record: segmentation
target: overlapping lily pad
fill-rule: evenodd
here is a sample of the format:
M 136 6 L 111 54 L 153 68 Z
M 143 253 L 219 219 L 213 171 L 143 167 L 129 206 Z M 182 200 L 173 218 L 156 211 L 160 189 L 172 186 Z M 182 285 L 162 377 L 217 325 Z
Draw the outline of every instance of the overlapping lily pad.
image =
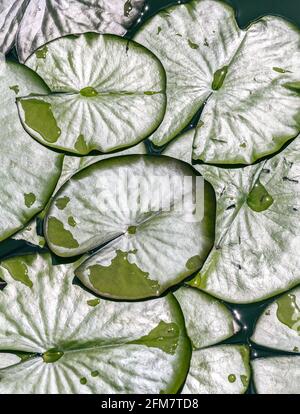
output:
M 255 302 L 287 290 L 297 285 L 300 281 L 298 246 L 300 238 L 299 218 L 300 204 L 300 183 L 299 179 L 300 169 L 300 136 L 295 141 L 279 154 L 272 158 L 255 165 L 237 169 L 227 169 L 210 166 L 198 165 L 193 165 L 214 187 L 217 199 L 216 238 L 214 247 L 200 272 L 191 284 L 229 302 L 240 303 Z M 175 141 L 163 154 L 181 157 L 190 146 L 195 131 L 190 131 Z
M 8 284 L 0 294 L 0 349 L 6 352 L 30 352 L 32 357 L 15 365 L 0 370 L 0 394 L 21 393 L 47 394 L 106 393 L 176 393 L 184 381 L 189 366 L 190 352 L 190 343 L 185 333 L 184 322 L 179 306 L 171 294 L 158 300 L 135 303 L 119 303 L 99 299 L 72 283 L 74 269 L 73 265 L 52 266 L 49 254 L 18 257 L 1 262 L 0 275 Z
M 193 345 L 193 350 L 190 369 L 184 386 L 182 392 L 188 394 L 239 394 L 243 393 L 247 390 L 250 379 L 249 354 L 249 348 L 244 345 L 215 345 L 218 343 L 232 336 L 240 329 L 229 310 L 217 300 L 195 289 L 187 287 L 182 287 L 174 293 L 181 306 L 185 319 L 187 331 Z
M 45 95 L 31 95 L 18 100 L 19 112 L 25 129 L 35 138 L 48 146 L 62 150 L 84 155 L 93 150 L 107 152 L 134 145 L 141 141 L 154 131 L 163 119 L 165 108 L 165 75 L 163 67 L 154 55 L 143 47 L 135 43 L 113 35 L 100 35 L 93 32 L 77 36 L 69 36 L 53 41 L 37 51 L 25 63 L 40 75 L 50 88 L 52 93 Z
M 105 243 L 109 243 L 89 258 L 76 270 L 76 274 L 88 288 L 104 296 L 125 299 L 134 299 L 157 296 L 173 285 L 178 283 L 201 267 L 213 244 L 214 239 L 215 197 L 211 186 L 199 177 L 199 187 L 193 184 L 196 179 L 195 171 L 185 163 L 165 157 L 135 155 L 108 159 L 89 166 L 71 178 L 56 195 L 50 207 L 45 222 L 45 233 L 49 246 L 53 252 L 60 256 L 70 257 L 92 251 L 100 247 Z M 198 196 L 197 207 L 193 200 L 197 192 Z M 184 195 L 185 202 L 181 203 Z
M 103 33 L 108 33 L 120 35 L 124 35 L 126 31 L 136 20 L 143 8 L 145 1 L 141 0 L 47 0 L 41 1 L 37 0 L 1 0 L 0 11 L 0 51 L 5 52 L 9 50 L 15 42 L 17 47 L 20 60 L 24 62 L 29 55 L 41 46 L 49 41 L 67 34 L 78 33 L 83 33 L 87 31 L 95 31 Z
M 220 2 L 208 0 L 195 0 L 184 4 L 173 6 L 160 12 L 142 26 L 134 39 L 154 52 L 162 62 L 166 70 L 168 79 L 168 103 L 166 116 L 160 127 L 151 137 L 155 145 L 162 145 L 170 141 L 187 125 L 202 105 L 206 102 L 195 135 L 193 158 L 210 163 L 223 164 L 251 163 L 267 154 L 273 153 L 280 149 L 284 143 L 298 134 L 300 129 L 300 97 L 299 93 L 300 37 L 299 29 L 279 17 L 264 17 L 250 25 L 247 30 L 240 30 L 235 20 L 234 11 L 228 6 Z
M 48 89 L 41 79 L 29 69 L 16 63 L 0 61 L 0 80 L 2 104 L 0 110 L 0 190 L 1 194 L 0 205 L 0 242 L 25 226 L 32 217 L 44 208 L 54 189 L 61 172 L 63 156 L 50 151 L 33 140 L 23 129 L 19 119 L 18 112 L 15 102 L 16 96 L 43 93 L 47 93 Z

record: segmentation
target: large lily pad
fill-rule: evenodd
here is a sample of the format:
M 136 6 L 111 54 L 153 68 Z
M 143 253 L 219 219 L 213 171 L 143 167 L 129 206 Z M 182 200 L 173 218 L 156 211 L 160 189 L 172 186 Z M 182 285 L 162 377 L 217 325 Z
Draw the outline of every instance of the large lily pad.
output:
M 78 33 L 82 33 L 93 30 L 98 32 L 124 35 L 127 29 L 134 23 L 141 11 L 144 5 L 144 0 L 83 0 L 1 0 L 0 11 L 0 51 L 5 52 L 9 50 L 16 40 L 19 57 L 21 61 L 25 61 L 28 56 L 34 51 L 49 41 L 67 34 Z
M 267 307 L 257 322 L 254 333 L 251 340 L 260 345 L 279 350 L 300 353 L 300 287 L 299 287 L 281 296 L 273 303 Z
M 300 394 L 300 357 L 296 357 L 280 356 L 282 357 L 260 358 L 252 361 L 253 375 L 257 393 L 262 394 Z
M 184 380 L 189 367 L 190 345 L 185 333 L 184 322 L 179 306 L 171 294 L 158 300 L 135 303 L 119 303 L 98 299 L 78 286 L 72 284 L 74 265 L 51 266 L 51 256 L 47 254 L 20 257 L 3 261 L 0 268 L 0 275 L 8 284 L 0 294 L 0 349 L 7 352 L 20 351 L 35 354 L 30 358 L 16 365 L 0 370 L 0 394 L 21 393 L 49 394 L 64 393 L 176 393 Z
M 227 169 L 203 165 L 193 165 L 215 189 L 217 201 L 216 236 L 214 247 L 200 272 L 191 284 L 202 289 L 215 296 L 231 302 L 238 303 L 254 302 L 267 298 L 296 286 L 300 280 L 298 246 L 300 239 L 299 215 L 300 211 L 300 183 L 299 179 L 300 169 L 300 135 L 295 141 L 279 154 L 273 158 L 255 165 L 237 169 Z M 173 142 L 163 155 L 186 157 L 186 152 L 190 147 L 194 132 L 193 129 Z
M 33 140 L 22 128 L 15 103 L 16 96 L 21 95 L 47 93 L 48 89 L 41 79 L 29 69 L 21 65 L 9 61 L 0 63 L 0 84 L 2 104 L 0 111 L 0 190 L 1 194 L 0 205 L 0 241 L 4 240 L 23 227 L 36 214 L 44 208 L 54 189 L 60 175 L 63 156 L 50 151 Z
M 51 89 L 52 93 L 47 95 L 31 95 L 18 100 L 19 112 L 25 129 L 35 138 L 48 146 L 83 155 L 95 150 L 106 152 L 134 145 L 145 138 L 155 130 L 163 119 L 165 108 L 165 75 L 163 67 L 154 55 L 143 47 L 135 43 L 113 35 L 100 35 L 92 32 L 77 36 L 69 36 L 53 41 L 37 51 L 25 63 L 40 75 Z
M 265 155 L 276 152 L 286 142 L 297 135 L 300 129 L 300 96 L 296 86 L 299 85 L 300 43 L 300 31 L 290 23 L 278 17 L 264 17 L 250 25 L 247 30 L 240 30 L 235 20 L 234 11 L 225 4 L 209 0 L 193 1 L 186 4 L 177 5 L 160 12 L 142 26 L 134 39 L 151 50 L 160 58 L 167 72 L 168 84 L 167 90 L 168 98 L 167 112 L 164 121 L 151 138 L 155 145 L 163 145 L 175 137 L 190 121 L 206 101 L 196 133 L 193 157 L 209 163 L 224 163 L 229 164 L 242 163 L 249 164 Z
M 60 256 L 69 257 L 92 251 L 109 242 L 108 244 L 89 258 L 76 270 L 76 274 L 87 287 L 100 294 L 111 298 L 134 299 L 161 295 L 169 287 L 178 283 L 201 267 L 213 244 L 214 237 L 215 199 L 212 187 L 199 176 L 196 187 L 192 182 L 196 180 L 195 171 L 185 163 L 164 157 L 135 155 L 113 158 L 99 162 L 88 167 L 71 178 L 56 195 L 50 207 L 45 222 L 45 233 L 49 246 L 53 252 Z M 197 205 L 192 199 L 197 196 Z M 184 195 L 185 202 L 181 203 Z

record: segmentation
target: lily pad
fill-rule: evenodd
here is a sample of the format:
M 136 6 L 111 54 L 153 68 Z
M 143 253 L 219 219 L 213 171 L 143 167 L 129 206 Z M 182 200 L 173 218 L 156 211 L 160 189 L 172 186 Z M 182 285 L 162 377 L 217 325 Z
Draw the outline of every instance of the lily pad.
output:
M 264 358 L 255 359 L 252 363 L 253 374 L 256 390 L 258 394 L 300 394 L 300 357 L 295 357 L 282 356 L 278 357 Z
M 216 234 L 215 245 L 200 272 L 191 284 L 217 297 L 233 303 L 246 303 L 258 301 L 278 294 L 296 286 L 300 281 L 298 246 L 300 238 L 300 183 L 299 179 L 300 169 L 300 135 L 285 149 L 273 158 L 245 168 L 227 169 L 206 165 L 193 165 L 207 181 L 211 183 L 216 193 L 217 201 Z M 191 147 L 187 144 L 192 141 L 194 130 L 190 130 L 187 134 L 176 139 L 163 154 L 172 156 L 187 157 L 186 151 Z
M 136 41 L 144 45 L 156 54 L 166 69 L 168 81 L 167 90 L 168 102 L 166 115 L 162 124 L 152 136 L 153 143 L 160 146 L 170 141 L 187 126 L 193 117 L 205 103 L 195 136 L 193 158 L 209 163 L 222 164 L 249 164 L 266 155 L 274 153 L 282 147 L 284 143 L 298 134 L 300 129 L 300 93 L 293 85 L 299 85 L 300 43 L 300 34 L 298 29 L 290 23 L 278 17 L 268 16 L 256 21 L 245 30 L 241 30 L 236 23 L 233 9 L 222 3 L 209 0 L 194 1 L 174 6 L 160 12 L 142 26 L 135 37 Z
M 202 348 L 217 344 L 217 343 L 229 338 L 238 332 L 240 328 L 234 319 L 230 311 L 218 300 L 196 289 L 189 287 L 182 287 L 174 293 L 174 294 L 180 305 L 183 312 L 187 331 L 193 345 L 194 349 Z
M 163 118 L 165 110 L 165 75 L 162 65 L 152 53 L 136 43 L 111 35 L 101 35 L 94 33 L 87 33 L 82 35 L 63 37 L 46 45 L 47 51 L 44 57 L 40 57 L 41 49 L 31 56 L 26 63 L 44 79 L 52 93 L 45 95 L 31 95 L 17 100 L 21 119 L 25 129 L 37 140 L 48 146 L 73 153 L 85 155 L 94 150 L 108 152 L 133 145 L 141 141 L 157 128 Z
M 23 129 L 19 119 L 18 112 L 15 102 L 16 96 L 22 95 L 47 93 L 48 89 L 41 79 L 29 69 L 19 64 L 8 61 L 0 63 L 0 88 L 2 92 L 2 103 L 0 111 L 0 190 L 1 194 L 0 207 L 0 241 L 4 240 L 22 228 L 39 212 L 44 208 L 54 189 L 59 178 L 61 171 L 63 156 L 50 151 L 33 140 Z
M 247 346 L 240 345 L 221 345 L 205 349 L 193 351 L 192 356 L 190 370 L 182 391 L 183 394 L 244 394 L 248 387 L 250 375 L 249 360 L 249 350 Z
M 256 343 L 263 346 L 279 350 L 298 353 L 300 352 L 300 287 L 299 287 L 281 296 L 273 303 L 267 307 L 261 316 L 258 321 L 253 335 L 251 339 Z
M 130 303 L 101 300 L 72 283 L 74 269 L 74 265 L 66 265 L 52 266 L 50 254 L 19 257 L 1 262 L 0 275 L 8 284 L 0 294 L 0 349 L 6 352 L 20 351 L 35 354 L 30 358 L 14 366 L 0 370 L 0 394 L 32 394 L 139 393 L 176 393 L 181 386 L 188 370 L 190 355 L 190 343 L 185 333 L 184 322 L 179 306 L 172 295 L 153 301 Z M 20 269 L 26 274 L 26 278 L 20 278 Z
M 37 0 L 1 0 L 0 11 L 0 51 L 7 52 L 13 45 L 15 40 L 20 60 L 24 62 L 29 55 L 41 46 L 49 41 L 67 34 L 80 33 L 93 30 L 98 32 L 124 35 L 129 27 L 134 23 L 141 12 L 145 2 L 144 0 L 66 0 L 43 0 L 42 2 Z
M 76 274 L 87 287 L 97 293 L 110 298 L 135 299 L 158 296 L 168 288 L 180 282 L 201 267 L 213 244 L 214 239 L 215 197 L 211 186 L 200 177 L 196 178 L 195 171 L 185 163 L 165 157 L 134 155 L 108 159 L 89 166 L 71 178 L 62 188 L 54 198 L 45 221 L 45 234 L 50 249 L 59 256 L 69 257 L 93 251 L 108 243 L 89 258 L 76 270 Z M 192 200 L 197 197 L 197 204 Z
M 52 93 L 45 95 L 31 95 L 17 100 L 21 119 L 25 129 L 37 140 L 48 146 L 73 153 L 85 155 L 94 150 L 108 152 L 137 144 L 153 132 L 163 119 L 165 108 L 165 75 L 163 67 L 156 57 L 142 46 L 114 35 L 100 35 L 93 32 L 77 36 L 69 36 L 58 39 L 44 46 L 45 55 L 41 58 L 42 49 L 40 49 L 27 60 L 26 64 L 41 76 L 50 88 Z

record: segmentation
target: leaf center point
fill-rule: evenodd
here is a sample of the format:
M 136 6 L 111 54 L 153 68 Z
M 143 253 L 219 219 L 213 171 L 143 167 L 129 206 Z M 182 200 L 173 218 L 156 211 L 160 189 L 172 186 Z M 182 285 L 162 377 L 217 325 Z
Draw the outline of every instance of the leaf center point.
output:
M 98 95 L 98 92 L 92 87 L 86 87 L 80 90 L 80 95 L 84 96 L 85 97 L 94 97 Z
M 47 351 L 42 355 L 42 357 L 45 363 L 53 363 L 58 361 L 64 354 L 63 352 L 56 349 L 51 349 Z

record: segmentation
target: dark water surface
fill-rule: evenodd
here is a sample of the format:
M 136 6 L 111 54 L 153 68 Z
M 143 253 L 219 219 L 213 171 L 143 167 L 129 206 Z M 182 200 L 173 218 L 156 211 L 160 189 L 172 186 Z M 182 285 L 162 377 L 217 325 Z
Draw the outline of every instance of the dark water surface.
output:
M 226 0 L 227 3 L 233 6 L 236 11 L 237 21 L 241 27 L 246 27 L 254 20 L 266 14 L 273 15 L 278 15 L 287 19 L 299 26 L 300 26 L 300 0 Z M 254 304 L 244 305 L 240 305 L 225 303 L 228 308 L 231 309 L 241 327 L 240 333 L 225 341 L 226 344 L 249 344 L 251 351 L 251 359 L 262 357 L 284 355 L 289 353 L 271 350 L 252 344 L 250 339 L 258 318 L 268 304 L 274 300 L 274 298 Z M 0 244 L 0 259 L 16 255 L 20 255 L 44 250 L 30 245 L 22 241 L 17 241 L 8 239 Z M 132 29 L 128 36 L 131 37 L 139 26 L 148 18 L 167 6 L 174 5 L 180 3 L 186 3 L 189 1 L 153 0 L 148 0 L 148 4 L 147 9 L 141 18 L 141 21 L 137 23 L 136 27 Z M 149 152 L 158 153 L 162 151 L 148 144 Z M 251 394 L 256 392 L 252 381 L 247 392 Z M 54 262 L 59 263 L 67 261 L 54 256 Z M 194 126 L 197 121 L 196 117 L 190 127 Z M 42 234 L 42 223 L 40 223 L 39 229 Z

